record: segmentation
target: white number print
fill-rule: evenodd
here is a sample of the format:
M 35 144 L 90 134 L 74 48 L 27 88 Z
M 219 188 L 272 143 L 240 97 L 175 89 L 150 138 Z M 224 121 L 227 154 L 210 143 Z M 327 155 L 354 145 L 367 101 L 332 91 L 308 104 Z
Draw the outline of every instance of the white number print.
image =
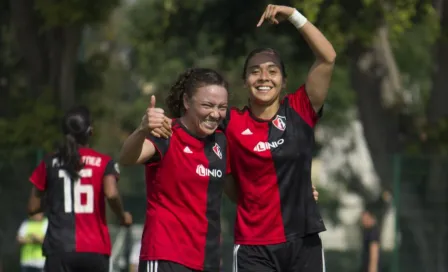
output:
M 72 180 L 68 174 L 65 170 L 59 170 L 58 173 L 59 178 L 62 178 L 64 183 L 64 209 L 66 213 L 72 213 L 74 210 L 74 213 L 79 214 L 93 213 L 94 207 L 94 193 L 93 186 L 89 184 L 81 184 L 80 180 L 79 178 L 74 181 L 73 192 L 74 198 L 74 202 L 72 199 Z M 92 169 L 83 169 L 79 172 L 80 178 L 92 178 Z M 81 197 L 82 193 L 86 195 L 86 200 L 85 204 L 81 204 Z

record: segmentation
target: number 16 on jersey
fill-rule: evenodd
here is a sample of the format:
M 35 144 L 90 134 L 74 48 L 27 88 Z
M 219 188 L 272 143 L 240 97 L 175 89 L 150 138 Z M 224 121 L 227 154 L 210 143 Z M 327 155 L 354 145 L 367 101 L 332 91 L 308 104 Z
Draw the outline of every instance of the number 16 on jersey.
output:
M 64 188 L 64 211 L 67 213 L 72 213 L 74 210 L 74 213 L 79 214 L 93 213 L 94 205 L 94 192 L 92 184 L 82 184 L 79 178 L 73 181 L 72 180 L 67 172 L 67 171 L 60 169 L 58 173 L 59 178 L 63 178 Z M 81 178 L 92 178 L 92 169 L 82 169 L 79 173 Z M 86 196 L 85 203 L 82 203 L 81 198 L 83 194 Z M 73 189 L 73 199 L 72 199 L 72 187 Z

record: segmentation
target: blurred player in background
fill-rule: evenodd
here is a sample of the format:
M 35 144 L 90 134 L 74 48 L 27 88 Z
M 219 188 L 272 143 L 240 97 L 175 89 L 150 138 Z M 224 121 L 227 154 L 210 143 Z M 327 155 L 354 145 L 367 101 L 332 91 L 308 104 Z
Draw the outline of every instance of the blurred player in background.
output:
M 21 272 L 39 272 L 43 271 L 44 266 L 45 262 L 45 258 L 42 251 L 42 246 L 47 229 L 48 225 L 48 220 L 43 213 L 38 213 L 33 215 L 29 218 L 22 222 L 18 232 L 17 239 L 21 246 L 20 259 Z
M 130 214 L 124 211 L 117 185 L 119 174 L 118 165 L 108 156 L 100 153 L 88 147 L 88 143 L 92 132 L 92 126 L 89 110 L 84 107 L 78 107 L 67 112 L 63 119 L 62 130 L 64 137 L 64 141 L 62 145 L 56 152 L 45 157 L 31 175 L 30 180 L 33 186 L 29 200 L 28 209 L 30 214 L 41 212 L 41 206 L 45 207 L 49 222 L 48 230 L 43 245 L 43 252 L 46 257 L 45 272 L 70 272 L 74 271 L 91 272 L 107 272 L 109 268 L 109 257 L 111 253 L 111 243 L 105 215 L 105 197 L 122 225 L 128 226 L 132 224 L 132 218 Z M 44 197 L 45 204 L 41 205 L 41 198 Z
M 141 247 L 141 241 L 139 240 L 137 241 L 135 241 L 132 247 L 130 254 L 129 260 L 130 270 L 129 272 L 138 272 L 139 258 Z
M 360 272 L 380 272 L 380 230 L 378 225 L 376 221 L 376 217 L 373 212 L 371 208 L 368 207 L 366 210 L 364 210 L 361 216 L 361 220 L 363 237 L 362 258 L 361 257 L 362 265 Z

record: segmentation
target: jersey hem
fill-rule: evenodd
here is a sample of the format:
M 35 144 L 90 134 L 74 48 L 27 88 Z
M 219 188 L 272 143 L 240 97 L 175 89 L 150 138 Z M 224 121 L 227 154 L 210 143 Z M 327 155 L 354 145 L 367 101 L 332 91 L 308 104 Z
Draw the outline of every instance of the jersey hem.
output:
M 46 256 L 57 255 L 57 254 L 62 252 L 67 253 L 89 253 L 96 254 L 105 255 L 110 257 L 111 253 L 110 251 L 106 252 L 107 251 L 98 251 L 80 250 L 52 250 L 50 251 L 46 250 L 43 255 Z
M 273 238 L 271 239 L 235 239 L 235 244 L 240 245 L 269 245 L 285 243 L 286 242 L 307 236 L 308 235 L 317 234 L 327 230 L 324 228 L 320 228 L 318 229 L 309 231 L 305 233 L 296 233 L 290 234 L 286 236 Z
M 29 180 L 38 190 L 43 191 L 45 190 L 44 186 L 42 186 L 35 181 L 33 180 L 35 179 L 29 178 Z
M 212 267 L 201 265 L 194 264 L 189 262 L 183 261 L 168 257 L 156 256 L 150 256 L 144 255 L 146 256 L 140 256 L 139 260 L 144 261 L 167 261 L 177 263 L 181 265 L 182 265 L 194 270 L 202 270 L 200 271 L 206 270 L 217 271 L 218 268 L 219 270 L 219 267 Z

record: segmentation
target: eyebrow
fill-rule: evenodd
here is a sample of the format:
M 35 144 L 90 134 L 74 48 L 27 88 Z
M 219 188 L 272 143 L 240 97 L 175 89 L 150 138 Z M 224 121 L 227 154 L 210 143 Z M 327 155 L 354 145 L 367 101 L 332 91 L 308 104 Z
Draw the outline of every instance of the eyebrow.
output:
M 247 68 L 250 69 L 261 68 L 261 66 L 259 65 L 254 65 Z M 279 68 L 279 66 L 275 64 L 272 64 L 268 65 L 268 68 L 270 68 L 274 67 Z

